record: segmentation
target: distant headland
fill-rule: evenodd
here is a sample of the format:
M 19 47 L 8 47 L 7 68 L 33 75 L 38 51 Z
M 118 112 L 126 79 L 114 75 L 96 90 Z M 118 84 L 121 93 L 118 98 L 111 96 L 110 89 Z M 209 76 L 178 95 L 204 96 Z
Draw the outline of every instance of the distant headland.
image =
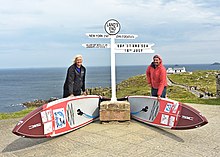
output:
M 214 62 L 214 63 L 210 65 L 220 65 L 220 63 L 218 62 Z

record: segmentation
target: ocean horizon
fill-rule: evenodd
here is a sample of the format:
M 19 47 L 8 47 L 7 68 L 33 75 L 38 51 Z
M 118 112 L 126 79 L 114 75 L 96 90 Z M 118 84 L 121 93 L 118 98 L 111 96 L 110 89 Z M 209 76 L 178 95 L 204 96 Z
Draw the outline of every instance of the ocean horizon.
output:
M 164 65 L 166 68 L 171 67 L 179 67 L 184 66 L 189 68 L 189 69 L 193 69 L 198 70 L 194 67 L 202 66 L 200 65 L 204 66 L 200 69 L 202 70 L 204 69 L 204 70 L 208 68 L 208 71 L 210 67 L 213 67 L 215 71 L 216 67 L 220 66 L 220 62 L 215 62 L 213 63 L 193 63 L 177 64 L 179 63 L 171 64 L 164 64 Z M 0 70 L 5 70 L 22 69 L 41 69 L 52 68 L 50 69 L 57 68 L 68 68 L 67 66 L 53 67 L 47 66 L 49 67 L 3 67 L 5 68 L 0 67 Z M 134 67 L 140 66 L 144 66 L 146 67 L 150 65 L 148 64 L 146 65 L 116 65 L 116 69 L 118 67 L 127 67 L 136 66 Z M 111 67 L 111 65 L 107 65 L 105 66 L 86 66 L 86 68 L 90 68 L 97 67 L 97 68 L 102 67 Z M 191 65 L 191 68 L 190 67 Z
M 65 80 L 66 74 L 68 67 L 42 67 L 38 68 L 14 68 L 0 69 L 0 112 L 12 112 L 19 111 L 25 108 L 22 103 L 35 100 L 40 99 L 46 100 L 52 98 L 50 97 L 62 98 L 63 84 Z M 86 88 L 105 87 L 111 87 L 111 66 L 88 66 L 86 76 Z M 125 66 L 116 66 L 116 82 L 117 84 L 124 80 L 128 79 L 130 77 L 142 74 L 145 74 L 146 69 L 148 65 L 136 65 L 131 66 L 127 65 Z M 172 64 L 164 66 L 167 68 L 172 67 L 185 67 L 186 71 L 205 70 L 220 70 L 220 65 L 206 64 L 178 64 L 173 65 Z

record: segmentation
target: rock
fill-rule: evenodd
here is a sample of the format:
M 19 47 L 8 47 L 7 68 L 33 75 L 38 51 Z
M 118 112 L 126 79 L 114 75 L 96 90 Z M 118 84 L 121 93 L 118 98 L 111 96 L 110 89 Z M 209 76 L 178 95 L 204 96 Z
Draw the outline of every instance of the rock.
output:
M 118 101 L 114 102 L 108 101 L 102 101 L 100 105 L 100 120 L 101 122 L 106 121 L 108 122 L 113 121 L 129 121 L 130 119 L 130 103 L 126 101 Z
M 30 101 L 22 103 L 24 106 L 29 107 L 39 107 L 45 104 L 53 101 L 58 100 L 58 98 L 55 98 L 53 97 L 48 100 L 37 100 L 39 99 L 32 101 Z

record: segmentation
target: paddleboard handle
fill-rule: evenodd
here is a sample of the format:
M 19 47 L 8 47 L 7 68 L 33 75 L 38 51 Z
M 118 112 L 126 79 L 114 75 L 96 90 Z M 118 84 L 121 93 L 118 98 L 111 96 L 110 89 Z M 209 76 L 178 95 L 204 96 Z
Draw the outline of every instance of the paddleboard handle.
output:
M 147 112 L 148 110 L 148 106 L 144 107 L 141 111 Z
M 84 113 L 79 109 L 78 108 L 77 113 L 78 115 L 82 116 Z
M 148 106 L 147 106 L 143 108 L 139 111 L 137 112 L 131 112 L 131 114 L 137 114 L 141 112 L 141 111 L 146 112 L 148 111 Z
M 79 109 L 78 108 L 77 113 L 78 115 L 82 116 L 83 114 L 86 118 L 90 118 L 94 119 L 98 117 L 99 116 L 92 116 L 87 114 L 83 112 Z

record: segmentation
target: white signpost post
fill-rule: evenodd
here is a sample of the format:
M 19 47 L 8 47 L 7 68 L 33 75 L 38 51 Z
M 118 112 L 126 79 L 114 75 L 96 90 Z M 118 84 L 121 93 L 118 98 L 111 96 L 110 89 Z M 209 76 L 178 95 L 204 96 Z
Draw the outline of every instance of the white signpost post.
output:
M 117 102 L 116 91 L 116 81 L 115 62 L 115 54 L 118 53 L 154 53 L 154 50 L 152 50 L 152 46 L 154 46 L 154 44 L 146 43 L 115 43 L 115 39 L 134 39 L 139 36 L 138 35 L 130 34 L 118 34 L 118 31 L 119 33 L 121 27 L 119 22 L 118 21 L 114 19 L 111 19 L 106 22 L 104 27 L 106 32 L 109 34 L 97 33 L 86 33 L 86 35 L 90 38 L 110 38 L 110 44 L 106 43 L 102 43 L 98 44 L 94 43 L 90 43 L 82 44 L 85 48 L 110 48 L 111 50 L 111 86 L 112 94 L 111 101 L 115 102 L 116 100 Z

